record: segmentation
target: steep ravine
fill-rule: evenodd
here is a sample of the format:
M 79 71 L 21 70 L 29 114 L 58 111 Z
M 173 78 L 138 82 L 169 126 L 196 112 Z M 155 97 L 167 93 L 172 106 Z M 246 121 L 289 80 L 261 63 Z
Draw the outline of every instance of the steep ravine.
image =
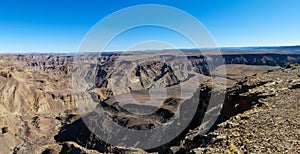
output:
M 207 106 L 210 100 L 212 92 L 210 86 L 204 86 L 199 89 L 201 103 L 200 101 L 195 117 L 188 127 L 176 138 L 167 144 L 157 148 L 144 151 L 145 152 L 171 153 L 176 152 L 183 151 L 187 152 L 204 144 L 206 144 L 207 140 L 210 136 L 206 137 L 199 133 L 198 127 L 201 123 L 205 112 L 207 112 Z M 262 105 L 260 99 L 274 95 L 268 92 L 259 92 L 251 93 L 244 95 L 256 86 L 260 86 L 268 83 L 271 81 L 262 81 L 254 85 L 249 85 L 246 83 L 247 79 L 244 79 L 235 86 L 235 87 L 228 89 L 226 93 L 222 111 L 216 124 L 224 122 L 233 116 L 248 110 L 256 106 Z M 100 152 L 116 152 L 131 153 L 131 150 L 126 150 L 123 148 L 111 146 L 95 136 L 85 125 L 81 119 L 80 119 L 71 124 L 64 126 L 57 136 L 55 138 L 59 143 L 64 144 L 68 142 L 75 142 L 83 148 L 93 150 Z M 165 123 L 162 121 L 155 121 L 155 119 L 170 118 L 168 117 L 155 118 L 162 116 L 157 113 L 154 115 L 147 117 L 132 117 L 127 114 L 119 107 L 115 106 L 115 104 L 106 107 L 108 107 L 106 111 L 110 113 L 118 113 L 111 119 L 120 119 L 114 121 L 125 127 L 130 128 L 130 125 L 131 121 L 140 121 L 140 127 L 131 127 L 135 129 L 152 129 L 159 125 Z M 185 112 L 185 106 L 194 101 L 188 101 L 178 106 L 179 112 Z M 75 146 L 65 146 L 63 150 L 72 151 Z M 216 97 L 225 91 L 214 92 L 215 97 Z M 93 113 L 89 119 L 95 119 Z M 199 94 L 194 94 L 194 97 L 199 97 Z M 100 121 L 95 122 L 101 125 Z M 214 113 L 214 111 L 210 111 L 208 112 Z M 151 125 L 151 120 L 151 117 L 153 122 Z M 143 150 L 135 150 L 140 152 Z M 180 115 L 185 115 L 184 113 Z M 190 99 L 194 100 L 195 98 Z M 150 118 L 148 121 L 147 118 Z

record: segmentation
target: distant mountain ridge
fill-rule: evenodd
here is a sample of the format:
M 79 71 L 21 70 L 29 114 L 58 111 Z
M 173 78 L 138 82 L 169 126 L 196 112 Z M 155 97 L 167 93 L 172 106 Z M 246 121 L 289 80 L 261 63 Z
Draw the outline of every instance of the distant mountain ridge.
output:
M 231 51 L 274 51 L 278 52 L 282 51 L 285 52 L 290 51 L 300 53 L 300 45 L 295 45 L 291 46 L 253 46 L 233 47 L 228 47 L 208 48 L 181 48 L 175 50 L 187 51 L 201 51 L 218 50 L 226 52 Z M 70 56 L 74 56 L 78 54 L 93 54 L 97 53 L 97 54 L 101 53 L 110 54 L 114 54 L 118 53 L 120 54 L 124 52 L 124 51 L 119 50 L 119 51 L 94 51 L 89 51 L 79 52 L 75 51 L 71 52 L 58 51 L 52 52 L 36 52 L 38 51 L 30 52 L 22 52 L 24 53 L 17 51 L 19 52 L 1 52 L 0 50 L 0 55 L 11 54 L 56 54 L 66 54 Z M 137 52 L 154 52 L 171 51 L 176 49 L 163 49 L 159 50 L 145 49 L 146 50 L 141 50 Z

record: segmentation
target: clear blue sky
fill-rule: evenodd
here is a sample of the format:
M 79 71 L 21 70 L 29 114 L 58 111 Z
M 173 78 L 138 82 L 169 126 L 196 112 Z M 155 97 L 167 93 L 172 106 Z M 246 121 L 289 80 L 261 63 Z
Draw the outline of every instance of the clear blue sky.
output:
M 131 6 L 141 4 L 162 4 L 176 7 L 185 11 L 197 18 L 208 29 L 215 39 L 218 46 L 261 46 L 294 45 L 300 44 L 300 14 L 299 10 L 300 0 L 199 0 L 189 0 L 187 1 L 179 0 L 84 0 L 4 0 L 0 2 L 0 52 L 73 52 L 77 50 L 81 41 L 92 26 L 104 17 L 120 9 Z M 180 42 L 175 47 L 182 48 L 189 47 L 189 43 Z M 122 44 L 120 47 L 115 46 L 112 50 L 123 50 Z M 166 31 L 163 36 L 167 39 L 172 39 L 172 33 L 169 38 Z M 138 36 L 132 35 L 133 40 Z

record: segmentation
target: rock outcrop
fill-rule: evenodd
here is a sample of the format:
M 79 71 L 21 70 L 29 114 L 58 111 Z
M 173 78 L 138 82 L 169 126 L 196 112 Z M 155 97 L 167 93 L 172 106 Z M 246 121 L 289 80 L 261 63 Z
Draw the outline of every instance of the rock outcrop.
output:
M 282 69 L 275 71 L 270 71 L 265 73 L 261 73 L 254 76 L 250 76 L 242 80 L 233 88 L 229 90 L 227 100 L 224 105 L 223 111 L 224 115 L 227 115 L 227 120 L 215 126 L 214 130 L 206 135 L 197 135 L 197 129 L 191 130 L 187 135 L 183 145 L 196 153 L 232 153 L 280 153 L 284 152 L 289 153 L 298 153 L 300 148 L 299 139 L 300 134 L 299 130 L 300 126 L 298 122 L 300 119 L 298 115 L 299 107 L 298 95 L 300 89 L 298 89 L 300 66 L 296 65 L 289 65 L 286 69 Z

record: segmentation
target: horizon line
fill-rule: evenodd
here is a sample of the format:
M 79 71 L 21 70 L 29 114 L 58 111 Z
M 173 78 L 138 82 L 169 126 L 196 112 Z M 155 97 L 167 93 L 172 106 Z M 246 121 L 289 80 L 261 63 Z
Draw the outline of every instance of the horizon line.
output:
M 274 48 L 293 47 L 299 47 L 300 49 L 300 44 L 296 44 L 294 45 L 258 45 L 240 46 L 223 46 L 214 48 L 210 47 L 212 48 L 178 48 L 174 50 L 204 50 L 218 49 L 222 50 L 223 49 L 234 49 L 253 48 Z M 52 53 L 61 54 L 65 54 L 78 53 L 78 51 L 22 51 L 8 51 L 10 52 L 4 51 L 0 51 L 0 54 L 45 54 Z M 169 50 L 173 50 L 175 49 L 173 48 L 166 48 L 164 49 L 150 49 L 132 50 L 133 51 L 160 51 Z M 127 52 L 124 50 L 112 50 L 110 51 L 101 51 L 104 52 Z M 88 51 L 88 53 L 98 52 L 100 51 Z

